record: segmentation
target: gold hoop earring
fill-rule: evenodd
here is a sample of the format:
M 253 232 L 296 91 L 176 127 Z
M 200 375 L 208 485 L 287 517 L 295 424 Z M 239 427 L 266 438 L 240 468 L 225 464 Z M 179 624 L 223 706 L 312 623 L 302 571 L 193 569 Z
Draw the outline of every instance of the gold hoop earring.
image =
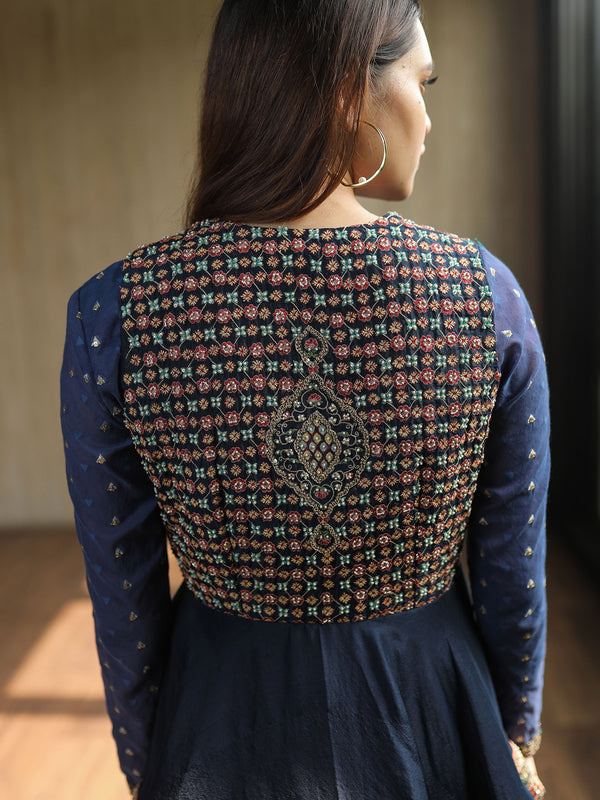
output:
M 383 157 L 379 167 L 370 178 L 360 177 L 358 181 L 354 183 L 347 183 L 341 182 L 343 186 L 350 188 L 358 188 L 366 185 L 376 178 L 381 173 L 385 166 L 387 159 L 387 143 L 384 135 L 382 131 L 379 127 L 372 123 L 365 121 L 363 123 L 374 129 L 380 136 L 383 146 Z

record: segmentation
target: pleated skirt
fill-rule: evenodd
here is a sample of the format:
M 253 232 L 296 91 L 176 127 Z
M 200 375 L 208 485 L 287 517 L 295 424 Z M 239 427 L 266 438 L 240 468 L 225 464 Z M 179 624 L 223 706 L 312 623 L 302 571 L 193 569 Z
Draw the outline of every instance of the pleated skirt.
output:
M 162 686 L 149 761 L 139 800 L 526 800 L 530 797 L 514 767 L 482 647 L 473 619 L 464 580 L 460 576 L 450 590 L 432 604 L 378 619 L 355 623 L 309 624 L 252 621 L 209 609 L 184 588 L 178 592 L 170 658 Z

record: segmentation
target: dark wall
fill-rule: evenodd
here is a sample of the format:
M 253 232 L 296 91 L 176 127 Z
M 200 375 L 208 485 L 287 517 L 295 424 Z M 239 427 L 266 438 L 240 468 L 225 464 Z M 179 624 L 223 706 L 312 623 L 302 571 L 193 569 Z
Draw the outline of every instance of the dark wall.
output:
M 550 514 L 551 524 L 560 530 L 570 543 L 600 570 L 600 533 L 598 503 L 599 486 L 600 276 L 598 251 L 600 226 L 600 101 L 600 2 L 596 0 L 549 0 L 543 11 L 543 48 L 546 102 L 545 107 L 547 138 L 545 165 L 545 183 L 546 343 L 550 380 L 553 421 L 553 475 Z

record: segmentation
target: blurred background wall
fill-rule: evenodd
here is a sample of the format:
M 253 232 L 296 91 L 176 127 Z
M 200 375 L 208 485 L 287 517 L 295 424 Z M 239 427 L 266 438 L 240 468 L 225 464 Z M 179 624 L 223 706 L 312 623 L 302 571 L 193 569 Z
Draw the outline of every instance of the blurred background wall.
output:
M 194 155 L 200 78 L 218 0 L 121 0 L 2 0 L 0 34 L 0 443 L 0 528 L 68 524 L 73 520 L 65 483 L 59 419 L 58 381 L 67 297 L 87 278 L 139 245 L 179 229 Z M 542 250 L 540 66 L 538 33 L 540 0 L 425 0 L 426 24 L 440 80 L 426 95 L 433 126 L 414 196 L 398 210 L 417 221 L 477 238 L 512 267 L 527 293 L 542 327 L 544 319 Z

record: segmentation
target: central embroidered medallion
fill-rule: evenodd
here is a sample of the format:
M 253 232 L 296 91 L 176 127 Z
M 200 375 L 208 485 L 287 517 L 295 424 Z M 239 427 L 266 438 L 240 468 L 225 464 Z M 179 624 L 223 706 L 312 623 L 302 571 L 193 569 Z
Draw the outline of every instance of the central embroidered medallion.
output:
M 356 410 L 331 390 L 317 371 L 329 348 L 327 340 L 310 326 L 293 341 L 297 351 L 310 371 L 275 414 L 267 431 L 267 454 L 275 470 L 283 479 L 318 514 L 319 522 L 309 535 L 310 544 L 317 551 L 328 554 L 339 545 L 340 535 L 328 522 L 330 515 L 349 490 L 357 484 L 368 460 L 368 433 Z

